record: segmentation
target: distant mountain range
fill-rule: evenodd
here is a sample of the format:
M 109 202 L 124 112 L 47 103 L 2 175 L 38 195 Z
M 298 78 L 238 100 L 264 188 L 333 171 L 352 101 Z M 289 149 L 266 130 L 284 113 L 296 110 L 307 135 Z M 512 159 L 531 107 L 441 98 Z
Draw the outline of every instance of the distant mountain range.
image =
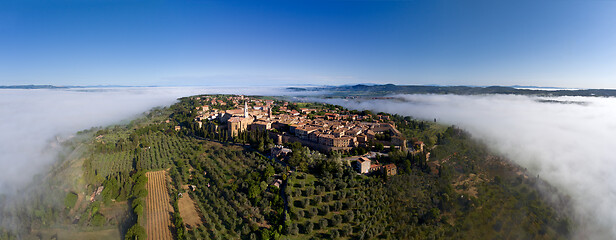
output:
M 586 96 L 609 97 L 616 97 L 616 90 L 608 89 L 578 89 L 566 90 L 554 88 L 524 87 L 534 89 L 525 89 L 513 87 L 495 86 L 482 87 L 466 86 L 439 86 L 417 85 L 396 85 L 392 84 L 378 85 L 367 85 L 360 84 L 349 86 L 330 86 L 324 87 L 302 88 L 298 87 L 286 88 L 290 91 L 300 92 L 304 91 L 308 92 L 321 91 L 325 91 L 324 95 L 335 96 L 381 96 L 395 94 L 446 94 L 469 95 L 498 94 L 532 95 L 545 96 Z
M 450 86 L 428 85 L 402 85 L 386 84 L 382 85 L 362 84 L 357 85 L 325 86 L 288 87 L 287 90 L 295 92 L 313 92 L 322 91 L 325 96 L 382 96 L 396 94 L 446 94 L 469 95 L 496 94 L 528 95 L 543 96 L 584 96 L 607 97 L 616 97 L 616 89 L 564 89 L 547 87 L 525 86 Z M 0 86 L 0 89 L 59 89 L 82 88 L 100 88 L 123 87 L 138 87 L 136 86 L 103 85 L 91 86 L 65 86 L 43 85 L 11 85 L 9 86 Z M 157 87 L 155 86 L 146 86 L 149 87 Z
M 0 86 L 0 89 L 56 89 L 69 88 L 67 87 L 59 86 L 47 85 L 12 85 L 8 86 Z
M 103 85 L 81 86 L 65 86 L 43 85 L 0 85 L 0 89 L 60 89 L 81 88 L 110 88 L 131 87 L 157 87 L 155 86 L 135 86 L 113 85 Z

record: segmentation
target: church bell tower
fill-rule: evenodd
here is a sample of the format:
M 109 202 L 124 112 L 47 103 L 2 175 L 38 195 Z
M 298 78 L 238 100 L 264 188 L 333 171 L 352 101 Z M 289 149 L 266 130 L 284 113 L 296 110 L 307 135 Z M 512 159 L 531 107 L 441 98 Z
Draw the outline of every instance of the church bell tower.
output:
M 244 113 L 244 118 L 248 118 L 247 102 L 247 100 L 245 100 Z

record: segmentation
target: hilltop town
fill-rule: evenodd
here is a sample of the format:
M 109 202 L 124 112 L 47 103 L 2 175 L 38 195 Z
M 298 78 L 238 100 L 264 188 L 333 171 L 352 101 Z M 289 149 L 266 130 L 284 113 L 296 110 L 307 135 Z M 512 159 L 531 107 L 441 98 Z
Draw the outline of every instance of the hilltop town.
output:
M 223 132 L 228 139 L 234 138 L 245 132 L 266 132 L 276 145 L 298 142 L 312 149 L 324 152 L 338 151 L 347 153 L 356 148 L 371 149 L 381 146 L 381 149 L 393 148 L 405 151 L 409 150 L 407 146 L 407 140 L 396 127 L 396 123 L 386 114 L 368 115 L 355 113 L 334 107 L 327 108 L 326 105 L 307 107 L 301 107 L 297 104 L 282 100 L 264 99 L 243 96 L 219 95 L 209 96 L 205 95 L 192 97 L 197 115 L 194 120 L 199 128 L 206 128 L 216 132 Z M 382 169 L 386 171 L 388 175 L 396 174 L 396 167 L 393 163 L 383 166 L 363 156 L 354 158 L 358 173 L 371 173 Z M 419 152 L 423 151 L 423 141 L 414 141 L 410 148 L 416 147 Z M 180 125 L 176 129 L 181 129 Z
M 361 146 L 370 147 L 377 141 L 387 146 L 394 146 L 400 148 L 406 148 L 406 140 L 396 128 L 394 122 L 389 120 L 389 116 L 377 115 L 377 119 L 347 112 L 341 112 L 337 110 L 308 108 L 298 108 L 286 101 L 265 100 L 241 96 L 208 96 L 204 97 L 195 97 L 196 100 L 206 104 L 197 108 L 198 115 L 194 120 L 201 125 L 216 120 L 225 127 L 230 137 L 235 137 L 242 131 L 268 131 L 273 130 L 271 135 L 278 145 L 287 142 L 298 142 L 316 149 L 324 151 L 347 151 L 355 147 Z

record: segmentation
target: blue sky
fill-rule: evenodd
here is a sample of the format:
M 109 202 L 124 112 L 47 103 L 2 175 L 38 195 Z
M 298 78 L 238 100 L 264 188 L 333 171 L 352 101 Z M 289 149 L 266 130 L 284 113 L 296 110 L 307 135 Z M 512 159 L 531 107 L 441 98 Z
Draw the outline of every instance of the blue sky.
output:
M 244 85 L 385 83 L 408 84 L 471 85 L 526 85 L 589 88 L 616 88 L 616 1 L 539 0 L 533 1 L 456 1 L 381 1 L 377 0 L 353 1 L 130 1 L 28 1 L 0 1 L 0 84 L 112 85 Z

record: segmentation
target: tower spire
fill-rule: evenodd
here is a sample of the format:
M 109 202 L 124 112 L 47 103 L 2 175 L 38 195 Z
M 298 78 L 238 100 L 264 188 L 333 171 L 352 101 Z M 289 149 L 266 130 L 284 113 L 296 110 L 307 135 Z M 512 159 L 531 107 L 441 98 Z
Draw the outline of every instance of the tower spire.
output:
M 247 100 L 245 100 L 244 113 L 244 118 L 248 118 L 247 104 Z

